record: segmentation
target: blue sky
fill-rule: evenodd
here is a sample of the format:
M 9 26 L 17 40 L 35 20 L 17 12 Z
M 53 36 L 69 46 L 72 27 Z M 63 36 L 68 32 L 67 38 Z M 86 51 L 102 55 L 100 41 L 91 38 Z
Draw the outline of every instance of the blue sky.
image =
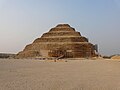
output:
M 102 55 L 105 55 L 120 54 L 120 34 L 120 0 L 0 0 L 0 52 L 15 53 L 16 53 L 22 50 L 25 46 L 26 45 L 32 43 L 36 38 L 40 37 L 43 33 L 48 32 L 50 28 L 55 27 L 57 24 L 62 23 L 68 23 L 78 31 L 84 36 L 88 38 L 91 43 L 100 45 L 99 46 L 99 50 Z

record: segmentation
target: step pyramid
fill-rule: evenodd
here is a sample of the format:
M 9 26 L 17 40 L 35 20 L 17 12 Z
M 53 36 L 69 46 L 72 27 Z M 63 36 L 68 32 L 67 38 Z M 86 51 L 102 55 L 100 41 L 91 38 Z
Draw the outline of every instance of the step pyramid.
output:
M 94 45 L 90 43 L 89 42 L 87 38 L 83 36 L 81 36 L 80 32 L 78 32 L 73 28 L 69 25 L 67 24 L 58 24 L 57 26 L 51 29 L 50 30 L 49 32 L 45 33 L 39 38 L 37 38 L 37 39 L 33 41 L 33 43 L 26 46 L 24 50 L 18 53 L 16 57 L 18 58 L 22 58 L 37 57 L 57 57 L 74 58 L 79 58 L 90 57 L 94 57 L 96 55 L 95 52 Z

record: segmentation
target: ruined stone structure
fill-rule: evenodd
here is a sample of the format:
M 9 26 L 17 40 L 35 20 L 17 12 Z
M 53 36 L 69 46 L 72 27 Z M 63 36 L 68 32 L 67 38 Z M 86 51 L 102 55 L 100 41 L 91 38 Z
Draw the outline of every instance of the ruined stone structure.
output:
M 79 58 L 83 57 L 81 58 L 88 57 L 94 57 L 95 55 L 94 45 L 88 42 L 88 39 L 85 37 L 81 36 L 80 32 L 74 31 L 76 30 L 69 25 L 67 24 L 60 24 L 50 30 L 49 32 L 45 33 L 39 38 L 36 39 L 33 43 L 26 46 L 24 50 L 18 53 L 16 57 L 18 58 L 22 58 L 37 57 L 57 57 L 74 58 Z

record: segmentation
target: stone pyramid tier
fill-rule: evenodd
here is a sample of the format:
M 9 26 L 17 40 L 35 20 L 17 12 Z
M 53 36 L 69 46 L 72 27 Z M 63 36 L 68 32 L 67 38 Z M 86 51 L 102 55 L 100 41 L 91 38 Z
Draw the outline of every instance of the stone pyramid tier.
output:
M 69 25 L 67 24 L 60 24 L 55 27 L 51 29 L 50 30 L 49 32 L 45 33 L 39 38 L 37 38 L 37 39 L 33 41 L 33 43 L 26 46 L 24 50 L 18 53 L 16 57 L 18 58 L 22 58 L 37 57 L 58 57 L 73 58 L 77 58 L 90 57 L 94 57 L 95 55 L 94 45 L 90 43 L 89 43 L 87 38 L 83 36 L 81 36 L 80 32 L 78 32 L 73 28 Z

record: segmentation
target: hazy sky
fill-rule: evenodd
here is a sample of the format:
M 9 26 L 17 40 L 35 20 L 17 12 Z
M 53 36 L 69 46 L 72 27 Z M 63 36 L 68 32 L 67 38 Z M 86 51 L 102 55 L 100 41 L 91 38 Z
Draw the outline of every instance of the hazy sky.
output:
M 78 31 L 84 36 L 88 38 L 91 43 L 100 45 L 99 46 L 99 50 L 102 55 L 120 54 L 120 25 L 120 0 L 0 0 L 0 52 L 15 53 L 16 53 L 22 50 L 28 44 L 32 43 L 36 38 L 40 37 L 42 33 L 48 32 L 50 28 L 55 27 L 57 24 L 62 23 L 68 23 Z

